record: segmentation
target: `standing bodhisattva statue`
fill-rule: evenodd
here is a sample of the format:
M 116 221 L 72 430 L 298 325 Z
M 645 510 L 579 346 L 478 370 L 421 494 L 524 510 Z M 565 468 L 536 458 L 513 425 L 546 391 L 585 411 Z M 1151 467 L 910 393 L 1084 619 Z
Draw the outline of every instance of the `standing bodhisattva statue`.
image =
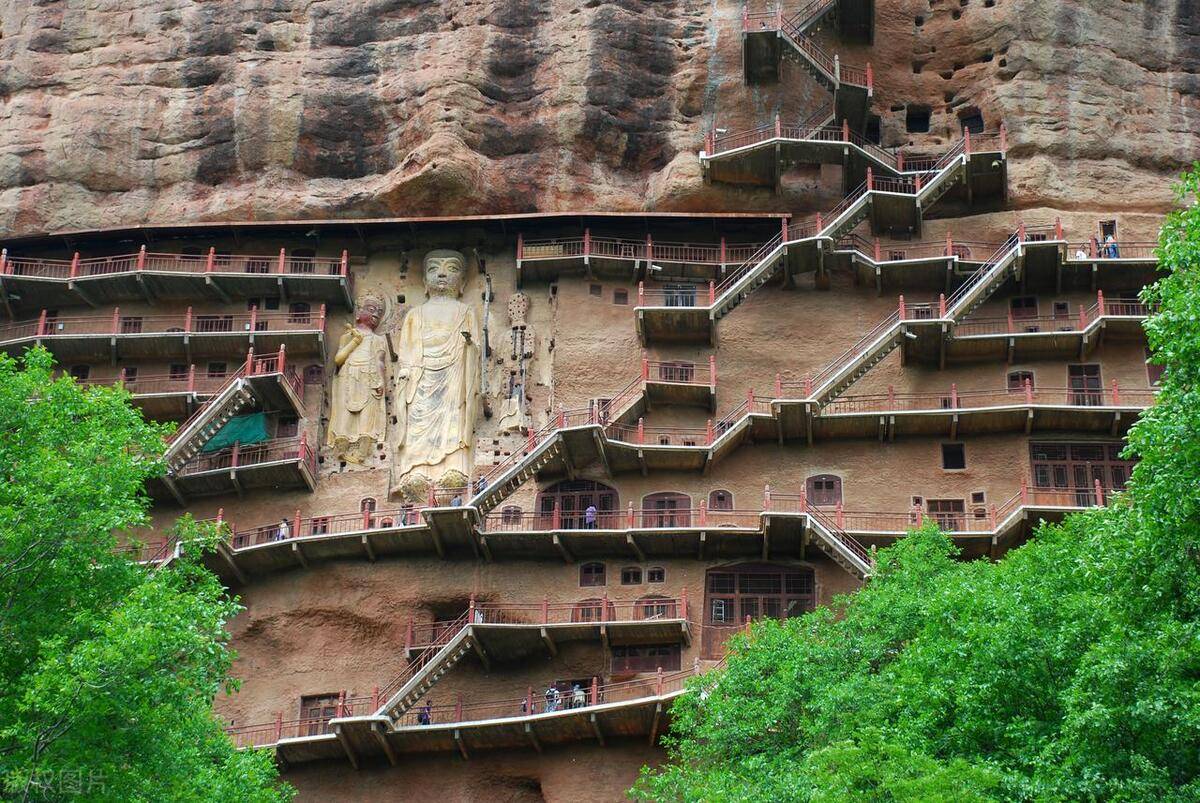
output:
M 375 332 L 385 314 L 385 302 L 376 296 L 366 295 L 360 299 L 355 311 L 355 320 L 341 337 L 335 359 L 337 372 L 332 383 L 330 418 L 327 429 L 327 443 L 339 459 L 361 465 L 372 455 L 377 445 L 384 441 L 387 421 L 386 408 L 387 345 L 385 337 Z
M 439 488 L 465 487 L 470 470 L 475 421 L 480 405 L 480 325 L 475 309 L 459 300 L 466 278 L 466 261 L 462 253 L 451 250 L 433 250 L 424 259 L 424 280 L 428 299 L 407 314 L 401 326 L 398 343 L 395 400 L 398 448 L 394 465 L 394 489 L 412 501 L 424 499 L 431 484 Z

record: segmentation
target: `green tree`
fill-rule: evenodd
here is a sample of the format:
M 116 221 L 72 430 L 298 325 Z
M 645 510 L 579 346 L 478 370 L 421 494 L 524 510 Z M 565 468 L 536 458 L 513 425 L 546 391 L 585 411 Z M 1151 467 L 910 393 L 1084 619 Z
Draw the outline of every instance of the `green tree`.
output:
M 1155 362 L 1166 366 L 1157 403 L 1131 430 L 1127 452 L 1140 459 L 1126 492 L 1107 508 L 1074 513 L 1059 525 L 1043 524 L 1029 543 L 995 563 L 955 561 L 955 547 L 934 527 L 923 528 L 878 554 L 878 573 L 864 589 L 797 620 L 761 623 L 738 641 L 725 668 L 695 681 L 697 692 L 676 701 L 665 766 L 645 769 L 632 794 L 643 799 L 813 801 L 1200 800 L 1200 205 L 1199 164 L 1178 187 L 1183 207 L 1169 216 L 1160 233 L 1159 260 L 1167 274 L 1142 296 L 1161 307 L 1145 327 Z
M 267 753 L 236 751 L 212 713 L 212 699 L 226 685 L 232 660 L 225 624 L 239 609 L 215 577 L 198 563 L 196 555 L 218 537 L 216 530 L 184 518 L 174 534 L 189 544 L 189 549 L 163 569 L 149 570 L 118 551 L 118 536 L 149 524 L 145 483 L 162 472 L 163 426 L 146 423 L 121 388 L 81 388 L 69 378 L 53 379 L 51 356 L 40 349 L 28 351 L 21 362 L 0 354 L 0 636 L 0 780 L 5 800 L 277 801 L 291 799 Z

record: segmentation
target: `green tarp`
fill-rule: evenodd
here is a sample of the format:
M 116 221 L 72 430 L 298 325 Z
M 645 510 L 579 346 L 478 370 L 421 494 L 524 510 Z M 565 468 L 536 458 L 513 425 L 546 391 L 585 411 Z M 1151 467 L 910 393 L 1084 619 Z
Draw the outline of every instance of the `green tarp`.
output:
M 262 412 L 233 417 L 202 447 L 201 452 L 209 453 L 234 446 L 235 441 L 243 446 L 260 443 L 268 440 L 266 415 Z

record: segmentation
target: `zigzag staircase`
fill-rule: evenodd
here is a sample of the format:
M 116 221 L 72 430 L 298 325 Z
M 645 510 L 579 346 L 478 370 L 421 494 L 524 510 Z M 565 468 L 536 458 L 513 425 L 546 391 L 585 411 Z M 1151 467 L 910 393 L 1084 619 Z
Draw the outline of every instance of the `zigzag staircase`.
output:
M 466 613 L 458 619 L 446 624 L 428 645 L 423 646 L 414 655 L 409 657 L 407 667 L 381 690 L 381 698 L 385 701 L 375 715 L 389 717 L 394 722 L 423 698 L 436 683 L 467 654 L 474 649 L 468 618 Z
M 809 509 L 809 517 L 810 531 L 815 537 L 811 542 L 831 559 L 849 573 L 865 581 L 874 571 L 874 560 L 872 556 L 860 542 L 844 530 L 838 527 L 824 514 L 814 509 Z
M 245 366 L 243 366 L 175 432 L 168 444 L 165 456 L 168 468 L 174 471 L 198 454 L 203 446 L 227 423 L 252 401 L 253 395 L 245 383 Z

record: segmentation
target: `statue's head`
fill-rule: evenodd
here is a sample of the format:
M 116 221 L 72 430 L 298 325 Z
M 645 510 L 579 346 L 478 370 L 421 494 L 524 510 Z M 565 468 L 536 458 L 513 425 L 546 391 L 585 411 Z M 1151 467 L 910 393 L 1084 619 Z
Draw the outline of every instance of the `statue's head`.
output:
M 461 252 L 448 249 L 439 249 L 428 252 L 424 261 L 424 281 L 427 292 L 432 296 L 446 296 L 457 297 L 462 293 L 466 278 L 466 259 Z
M 355 321 L 359 324 L 364 324 L 373 330 L 377 328 L 382 320 L 386 310 L 386 302 L 380 296 L 373 294 L 365 294 L 359 299 L 355 309 Z

